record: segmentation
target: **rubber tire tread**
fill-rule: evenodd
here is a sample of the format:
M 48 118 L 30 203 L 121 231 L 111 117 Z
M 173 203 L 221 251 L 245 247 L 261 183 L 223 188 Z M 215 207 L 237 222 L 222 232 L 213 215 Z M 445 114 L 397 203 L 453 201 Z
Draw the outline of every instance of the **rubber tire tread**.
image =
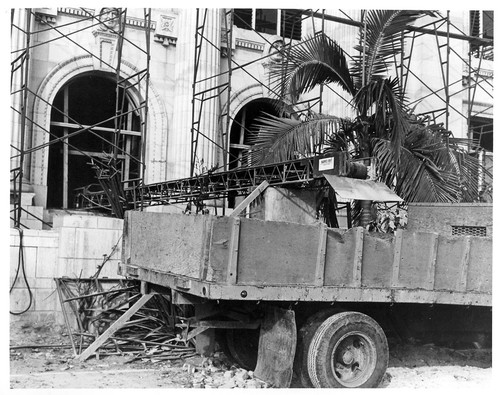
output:
M 337 308 L 330 308 L 328 309 L 322 310 L 315 313 L 308 317 L 297 333 L 297 344 L 294 362 L 294 372 L 299 384 L 304 388 L 313 388 L 313 385 L 309 377 L 308 370 L 308 349 L 315 332 L 320 325 L 329 317 L 342 311 L 344 311 Z
M 317 329 L 312 339 L 309 347 L 307 359 L 308 363 L 308 373 L 313 386 L 319 388 L 345 387 L 334 378 L 330 379 L 331 374 L 327 371 L 326 367 L 330 365 L 331 355 L 326 355 L 329 351 L 328 346 L 332 339 L 338 335 L 339 331 L 344 332 L 345 328 L 349 326 L 361 323 L 369 326 L 375 333 L 375 337 L 365 333 L 373 339 L 376 348 L 377 354 L 375 370 L 369 378 L 359 387 L 370 388 L 378 387 L 382 380 L 387 369 L 389 357 L 389 351 L 386 337 L 382 329 L 376 321 L 370 317 L 362 313 L 349 311 L 336 314 L 326 319 Z
M 258 341 L 257 344 L 257 349 L 247 348 L 242 348 L 240 343 L 235 342 L 235 336 L 241 336 L 243 331 L 240 331 L 232 329 L 226 329 L 226 349 L 230 360 L 241 367 L 247 370 L 255 370 L 257 362 L 258 356 Z M 245 333 L 249 336 L 251 336 L 250 332 Z M 258 332 L 258 330 L 254 330 Z

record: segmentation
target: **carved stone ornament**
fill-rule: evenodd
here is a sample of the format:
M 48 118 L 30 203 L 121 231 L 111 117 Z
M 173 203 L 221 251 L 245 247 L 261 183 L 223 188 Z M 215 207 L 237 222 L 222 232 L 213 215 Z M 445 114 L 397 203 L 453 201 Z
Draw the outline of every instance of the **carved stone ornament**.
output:
M 178 37 L 177 16 L 175 15 L 161 15 L 156 27 L 154 35 L 154 40 L 161 43 L 165 46 L 171 45 L 171 44 L 175 45 Z
M 118 19 L 120 14 L 118 8 L 102 8 L 99 13 L 98 19 L 100 23 L 99 25 L 99 29 L 104 31 L 109 30 L 114 30 L 118 25 Z
M 91 50 L 99 55 L 93 59 L 94 67 L 97 69 L 112 70 L 116 65 L 116 53 L 118 37 L 117 31 L 120 14 L 118 8 L 102 8 L 97 16 L 100 23 L 98 25 L 92 32 L 95 38 L 95 43 Z
M 35 17 L 36 21 L 47 24 L 54 24 L 56 23 L 57 13 L 57 8 L 36 8 L 35 10 L 34 8 Z
M 269 50 L 270 58 L 270 59 L 275 62 L 281 62 L 283 58 L 283 56 L 282 52 L 284 47 L 284 43 L 283 40 L 277 40 L 272 43 Z

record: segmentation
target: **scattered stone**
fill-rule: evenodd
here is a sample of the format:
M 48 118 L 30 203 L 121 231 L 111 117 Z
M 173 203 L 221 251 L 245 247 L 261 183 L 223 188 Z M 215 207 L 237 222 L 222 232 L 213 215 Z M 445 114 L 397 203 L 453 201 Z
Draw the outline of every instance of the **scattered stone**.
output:
M 255 389 L 261 388 L 261 386 L 257 381 L 253 380 L 248 380 L 246 383 L 246 388 Z
M 236 387 L 241 388 L 245 388 L 245 381 L 240 379 L 236 379 L 235 384 L 236 382 Z
M 228 381 L 218 388 L 234 388 L 236 387 L 236 383 L 235 383 L 234 379 L 232 379 Z
M 233 370 L 229 370 L 225 372 L 224 373 L 224 378 L 229 379 L 233 378 L 235 375 L 235 374 Z
M 187 371 L 188 374 L 194 374 L 196 371 L 196 367 L 194 365 L 186 363 L 186 364 L 183 365 L 183 370 Z
M 250 377 L 247 370 L 243 369 L 240 369 L 235 375 L 236 379 L 239 380 L 245 380 L 249 378 L 251 378 Z

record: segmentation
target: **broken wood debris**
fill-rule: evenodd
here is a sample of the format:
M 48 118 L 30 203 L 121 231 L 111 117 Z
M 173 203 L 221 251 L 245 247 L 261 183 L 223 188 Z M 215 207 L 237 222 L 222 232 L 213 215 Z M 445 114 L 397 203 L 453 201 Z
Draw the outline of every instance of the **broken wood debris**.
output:
M 164 295 L 156 294 L 140 295 L 140 282 L 132 280 L 119 280 L 101 279 L 96 276 L 89 278 L 55 278 L 58 293 L 67 329 L 75 357 L 82 361 L 95 353 L 96 357 L 113 354 L 132 354 L 129 362 L 137 360 L 163 361 L 185 358 L 195 355 L 194 339 L 189 341 L 182 338 L 177 327 L 183 319 L 180 308 L 171 304 Z

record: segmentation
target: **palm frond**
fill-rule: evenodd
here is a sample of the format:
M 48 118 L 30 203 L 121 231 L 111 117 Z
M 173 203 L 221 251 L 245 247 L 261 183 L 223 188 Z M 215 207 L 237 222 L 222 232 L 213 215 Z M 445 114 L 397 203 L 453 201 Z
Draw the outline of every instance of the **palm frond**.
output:
M 316 153 L 330 135 L 337 133 L 341 121 L 338 117 L 319 114 L 312 115 L 310 119 L 303 121 L 295 119 L 281 118 L 268 114 L 258 119 L 259 127 L 259 131 L 248 139 L 252 146 L 249 153 L 252 164 L 279 162 L 297 158 L 303 156 L 309 156 Z
M 296 102 L 301 93 L 308 92 L 320 84 L 336 83 L 343 89 L 353 95 L 354 93 L 354 87 L 345 55 L 343 49 L 334 41 L 323 33 L 318 35 L 306 38 L 303 42 L 295 46 L 283 49 L 284 56 L 284 60 L 280 63 L 271 64 L 269 71 L 270 81 L 275 91 L 282 92 L 290 96 L 291 102 Z
M 371 112 L 374 132 L 376 138 L 383 138 L 391 141 L 394 152 L 396 158 L 399 158 L 400 151 L 409 129 L 409 123 L 407 117 L 405 107 L 405 99 L 400 90 L 398 79 L 384 79 L 371 81 L 360 89 L 353 100 L 360 113 L 365 116 Z
M 454 172 L 441 169 L 432 159 L 432 155 L 427 156 L 415 151 L 412 151 L 407 148 L 402 148 L 400 164 L 396 172 L 395 160 L 390 141 L 379 138 L 374 148 L 374 155 L 376 158 L 379 172 L 383 175 L 383 182 L 394 189 L 396 193 L 408 202 L 459 202 L 461 199 L 461 192 L 459 176 Z
M 411 10 L 369 10 L 366 15 L 366 36 L 364 28 L 360 28 L 360 44 L 354 47 L 359 53 L 354 59 L 354 64 L 351 71 L 355 85 L 358 88 L 372 80 L 386 76 L 390 63 L 402 50 L 401 34 L 405 31 L 406 26 L 413 24 L 417 19 L 425 15 L 429 15 L 434 16 L 435 14 L 429 11 Z
M 449 139 L 447 152 L 450 164 L 454 167 L 459 175 L 462 192 L 462 202 L 473 202 L 479 200 L 480 191 L 479 180 L 480 174 L 486 177 L 492 177 L 492 174 L 483 166 L 478 157 L 470 154 L 461 144 L 463 139 L 458 140 L 459 144 L 456 139 Z

